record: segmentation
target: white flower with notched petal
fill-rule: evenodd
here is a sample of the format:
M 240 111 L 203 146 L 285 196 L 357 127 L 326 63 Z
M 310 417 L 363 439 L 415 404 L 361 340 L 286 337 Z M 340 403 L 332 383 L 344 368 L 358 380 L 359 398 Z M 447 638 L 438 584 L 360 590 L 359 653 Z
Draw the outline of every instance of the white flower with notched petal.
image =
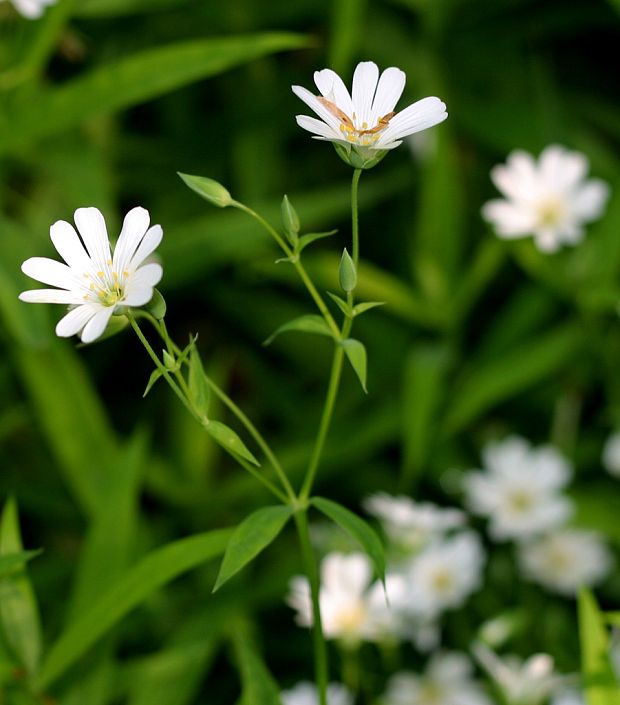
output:
M 464 480 L 467 503 L 473 512 L 491 518 L 490 535 L 497 540 L 528 538 L 562 524 L 571 515 L 572 503 L 560 493 L 569 480 L 571 471 L 567 461 L 554 449 L 548 446 L 534 449 L 522 438 L 511 437 L 501 442 L 489 444 L 483 452 L 486 472 L 469 473 Z
M 493 182 L 506 198 L 491 200 L 484 205 L 482 211 L 484 218 L 492 223 L 499 237 L 510 239 L 533 236 L 537 247 L 543 252 L 554 252 L 564 244 L 574 245 L 583 239 L 583 224 L 596 220 L 602 213 L 609 195 L 609 189 L 606 183 L 597 179 L 585 180 L 588 169 L 588 161 L 584 154 L 570 151 L 558 145 L 550 145 L 542 152 L 537 162 L 529 153 L 517 149 L 510 154 L 505 165 L 498 165 L 490 172 Z
M 364 509 L 380 520 L 387 535 L 391 540 L 405 549 L 412 550 L 418 550 L 435 538 L 464 525 L 465 521 L 465 514 L 459 510 L 450 508 L 443 508 L 431 503 L 418 503 L 405 496 L 392 496 L 385 493 L 377 493 L 367 498 L 364 503 Z
M 608 574 L 612 566 L 611 554 L 599 536 L 594 533 L 577 529 L 563 528 L 552 532 L 533 542 L 524 543 L 519 549 L 519 563 L 525 576 L 552 591 L 569 596 L 574 596 L 581 586 L 593 586 L 602 581 Z
M 307 682 L 300 682 L 291 689 L 282 692 L 281 697 L 282 705 L 319 705 L 319 697 L 317 689 L 313 683 Z M 350 692 L 344 685 L 335 683 L 330 683 L 327 689 L 327 705 L 353 705 L 353 696 Z
M 381 701 L 382 705 L 490 705 L 490 701 L 479 684 L 472 677 L 472 664 L 466 656 L 458 653 L 437 653 L 430 661 L 424 674 L 420 676 L 407 672 L 400 672 L 390 678 L 386 692 Z
M 367 168 L 376 164 L 384 153 L 400 145 L 404 137 L 436 125 L 447 118 L 446 105 L 437 97 L 428 97 L 418 101 L 399 112 L 393 111 L 404 89 L 406 78 L 404 72 L 394 67 L 387 68 L 379 77 L 379 69 L 373 61 L 358 63 L 354 73 L 351 95 L 338 74 L 328 68 L 315 72 L 314 79 L 320 95 L 316 95 L 301 86 L 292 86 L 292 91 L 319 116 L 320 120 L 300 114 L 295 118 L 300 126 L 314 135 L 315 139 L 330 141 L 340 148 L 337 152 L 354 167 Z
M 406 575 L 409 587 L 409 609 L 411 613 L 431 621 L 445 610 L 458 607 L 480 586 L 485 557 L 479 537 L 473 532 L 468 531 L 432 544 L 413 559 Z
M 144 263 L 161 242 L 163 233 L 159 225 L 150 226 L 149 212 L 142 208 L 134 208 L 126 215 L 118 241 L 112 255 L 104 218 L 99 210 L 93 207 L 76 209 L 74 217 L 81 239 L 72 225 L 65 221 L 58 221 L 50 227 L 50 237 L 56 249 L 66 264 L 47 258 L 37 257 L 26 260 L 22 266 L 22 271 L 34 279 L 57 288 L 30 290 L 21 293 L 19 299 L 33 303 L 53 303 L 69 305 L 72 309 L 57 323 L 56 332 L 59 337 L 70 337 L 78 333 L 84 343 L 90 343 L 102 335 L 112 315 L 122 307 L 140 307 L 149 302 L 153 295 L 153 288 L 162 278 L 162 267 L 156 263 Z
M 55 4 L 57 0 L 10 0 L 18 12 L 29 19 L 36 19 L 42 16 L 48 6 Z
M 478 643 L 473 648 L 475 656 L 494 681 L 502 693 L 508 705 L 541 705 L 547 702 L 548 698 L 565 685 L 567 678 L 558 674 L 554 669 L 554 663 L 552 657 L 545 653 L 536 654 L 524 661 L 515 656 L 500 657 L 482 644 Z

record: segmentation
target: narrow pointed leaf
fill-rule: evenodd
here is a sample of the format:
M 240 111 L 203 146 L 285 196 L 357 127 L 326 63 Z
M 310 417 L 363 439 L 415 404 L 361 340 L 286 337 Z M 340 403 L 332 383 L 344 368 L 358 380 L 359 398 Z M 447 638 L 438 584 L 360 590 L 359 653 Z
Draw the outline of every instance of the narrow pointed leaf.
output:
M 348 359 L 356 374 L 362 386 L 363 390 L 367 393 L 367 356 L 365 347 L 361 342 L 355 339 L 350 338 L 345 340 L 341 343 L 344 349 Z
M 231 534 L 230 530 L 215 530 L 176 541 L 157 549 L 145 557 L 122 577 L 82 614 L 70 626 L 50 649 L 35 683 L 38 690 L 46 689 L 95 643 L 131 610 L 140 604 L 158 588 L 191 569 L 223 553 Z
M 259 467 L 261 465 L 258 461 L 235 432 L 223 423 L 216 421 L 209 421 L 205 426 L 207 431 L 221 447 L 234 455 L 237 455 Z
M 385 555 L 383 546 L 379 537 L 372 527 L 365 521 L 347 508 L 333 501 L 319 497 L 315 497 L 309 502 L 322 513 L 337 524 L 355 540 L 359 543 L 372 562 L 377 576 L 385 582 Z
M 237 705 L 281 705 L 280 690 L 274 679 L 254 645 L 244 629 L 236 632 L 233 636 L 233 642 L 242 684 L 242 697 Z
M 292 508 L 280 505 L 261 508 L 248 516 L 235 530 L 228 544 L 213 591 L 217 591 L 221 586 L 266 548 L 279 534 L 292 514 Z
M 297 249 L 298 253 L 302 252 L 304 248 L 311 244 L 313 242 L 320 239 L 326 238 L 335 234 L 338 231 L 334 229 L 329 231 L 316 233 L 309 233 L 299 237 Z
M 303 332 L 333 337 L 331 331 L 322 316 L 309 314 L 299 317 L 288 322 L 279 327 L 263 344 L 268 345 L 279 335 L 284 332 L 293 331 Z
M 11 649 L 29 674 L 34 674 L 38 668 L 42 647 L 41 628 L 36 598 L 24 565 L 0 578 L 0 615 L 4 634 Z M 17 506 L 14 500 L 9 499 L 5 505 L 0 522 L 0 556 L 10 556 L 23 550 L 20 531 Z
M 336 303 L 344 315 L 348 317 L 352 317 L 353 313 L 352 309 L 348 302 L 343 299 L 339 296 L 330 292 L 327 292 L 328 296 Z
M 146 397 L 154 385 L 157 381 L 163 374 L 162 370 L 158 368 L 151 373 L 147 385 L 143 394 L 143 398 Z
M 0 578 L 12 573 L 16 568 L 20 568 L 34 558 L 42 553 L 41 549 L 37 550 L 21 551 L 4 555 L 0 555 Z
M 353 310 L 353 315 L 357 316 L 369 310 L 380 306 L 385 305 L 386 302 L 363 302 L 356 305 Z

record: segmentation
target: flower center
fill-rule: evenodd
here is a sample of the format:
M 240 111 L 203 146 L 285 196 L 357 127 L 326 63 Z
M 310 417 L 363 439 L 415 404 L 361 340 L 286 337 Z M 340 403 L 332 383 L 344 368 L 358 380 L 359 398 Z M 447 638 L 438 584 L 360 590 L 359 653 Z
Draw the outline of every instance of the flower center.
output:
M 366 121 L 362 122 L 360 126 L 356 128 L 357 118 L 355 113 L 350 117 L 331 101 L 322 96 L 317 96 L 318 101 L 340 120 L 340 130 L 347 141 L 364 146 L 368 146 L 374 144 L 379 138 L 382 131 L 387 127 L 395 112 L 391 112 L 377 119 L 376 125 L 370 127 Z
M 548 198 L 540 203 L 538 207 L 538 219 L 540 227 L 556 227 L 565 218 L 566 210 L 564 203 L 560 199 L 554 198 Z
M 454 585 L 454 579 L 452 574 L 448 570 L 444 569 L 442 570 L 437 570 L 433 576 L 431 582 L 432 587 L 438 595 L 445 595 L 450 592 Z
M 522 514 L 531 509 L 534 503 L 534 499 L 530 493 L 524 490 L 517 490 L 508 497 L 508 505 L 516 514 Z
M 355 602 L 347 608 L 341 611 L 337 619 L 339 627 L 343 634 L 353 635 L 357 635 L 366 618 L 366 612 L 362 603 L 358 602 Z
M 83 296 L 84 301 L 91 301 L 95 300 L 99 303 L 107 307 L 114 306 L 125 298 L 125 286 L 126 280 L 129 275 L 129 271 L 123 271 L 121 277 L 117 272 L 99 270 L 95 274 L 86 272 L 83 276 L 89 283 L 88 288 L 91 293 L 88 293 Z M 111 261 L 106 264 L 110 265 Z

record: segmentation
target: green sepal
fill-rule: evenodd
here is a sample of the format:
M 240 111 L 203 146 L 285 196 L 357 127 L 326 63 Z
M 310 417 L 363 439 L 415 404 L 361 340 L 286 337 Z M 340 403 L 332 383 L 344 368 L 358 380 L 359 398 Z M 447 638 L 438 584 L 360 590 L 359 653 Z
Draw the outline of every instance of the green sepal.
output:
M 283 227 L 286 237 L 296 249 L 299 237 L 300 221 L 296 211 L 290 202 L 287 195 L 284 195 L 281 205 L 281 211 Z
M 278 505 L 265 507 L 254 512 L 247 517 L 238 525 L 230 539 L 212 592 L 217 590 L 275 540 L 293 513 L 292 507 Z
M 343 299 L 339 296 L 330 292 L 326 292 L 331 299 L 336 303 L 343 314 L 349 318 L 353 318 L 353 312 L 349 303 Z
M 367 393 L 367 388 L 366 384 L 367 376 L 367 355 L 365 347 L 360 341 L 349 337 L 341 342 L 348 359 L 360 382 L 365 393 Z
M 294 331 L 303 332 L 333 337 L 332 332 L 325 321 L 321 316 L 313 314 L 308 314 L 294 319 L 282 325 L 270 336 L 264 341 L 263 345 L 268 345 L 281 333 L 289 331 Z
M 309 503 L 343 529 L 354 539 L 358 542 L 370 559 L 377 575 L 385 585 L 385 554 L 382 542 L 374 529 L 363 519 L 345 507 L 331 500 L 320 497 L 312 497 Z
M 353 316 L 357 316 L 369 310 L 380 306 L 385 305 L 386 302 L 363 302 L 354 306 L 353 311 Z
M 218 207 L 223 208 L 232 204 L 233 200 L 228 190 L 218 182 L 209 178 L 176 172 L 188 187 L 209 202 Z
M 231 454 L 242 458 L 257 466 L 261 466 L 258 461 L 245 445 L 236 432 L 221 422 L 215 421 L 210 421 L 205 419 L 203 423 L 206 430 L 217 443 Z
M 347 293 L 353 292 L 357 285 L 357 273 L 355 264 L 345 247 L 340 261 L 339 270 L 339 282 L 342 289 Z
M 387 155 L 390 150 L 378 150 L 337 142 L 332 142 L 338 156 L 346 163 L 356 169 L 370 169 L 377 165 Z
M 150 301 L 143 307 L 158 320 L 162 320 L 166 316 L 167 307 L 166 302 L 162 294 L 155 288 L 153 291 L 153 295 Z

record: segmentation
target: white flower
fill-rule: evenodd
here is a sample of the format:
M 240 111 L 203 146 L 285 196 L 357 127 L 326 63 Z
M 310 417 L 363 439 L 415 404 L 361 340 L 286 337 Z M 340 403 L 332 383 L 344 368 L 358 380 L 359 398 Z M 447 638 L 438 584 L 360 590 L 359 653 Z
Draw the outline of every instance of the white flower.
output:
M 603 451 L 602 461 L 605 468 L 611 475 L 617 478 L 620 478 L 620 432 L 614 432 L 606 441 Z
M 72 308 L 56 325 L 56 335 L 63 337 L 69 337 L 79 333 L 83 343 L 92 342 L 103 333 L 112 315 L 121 307 L 140 307 L 149 302 L 153 295 L 153 288 L 162 278 L 162 268 L 158 263 L 144 263 L 161 242 L 163 233 L 160 225 L 150 226 L 149 212 L 142 208 L 134 208 L 126 215 L 118 241 L 112 255 L 104 218 L 99 210 L 93 207 L 76 209 L 74 217 L 81 239 L 71 224 L 60 220 L 50 227 L 50 237 L 56 249 L 66 264 L 51 259 L 38 257 L 27 259 L 22 266 L 22 271 L 33 279 L 58 288 L 31 290 L 21 293 L 19 298 L 23 301 L 35 303 L 55 303 L 68 305 Z
M 574 596 L 581 586 L 592 586 L 602 581 L 610 571 L 612 564 L 610 552 L 599 536 L 591 532 L 568 528 L 556 530 L 536 540 L 522 544 L 519 549 L 519 563 L 525 576 L 552 591 L 569 596 Z
M 547 654 L 536 654 L 524 661 L 515 656 L 509 656 L 501 658 L 482 644 L 474 644 L 473 650 L 476 657 L 503 693 L 508 705 L 542 705 L 558 688 L 562 686 L 566 679 L 555 672 L 553 659 Z
M 431 660 L 424 675 L 420 676 L 406 672 L 400 672 L 390 678 L 387 689 L 382 701 L 386 705 L 490 705 L 490 701 L 478 683 L 472 679 L 472 667 L 470 662 L 464 655 L 457 653 L 437 653 Z
M 372 61 L 358 63 L 354 73 L 351 95 L 339 75 L 328 68 L 315 72 L 314 79 L 320 95 L 315 95 L 301 86 L 292 86 L 293 92 L 311 108 L 321 119 L 300 115 L 295 118 L 300 126 L 313 134 L 316 139 L 325 140 L 371 151 L 392 149 L 400 145 L 404 137 L 436 125 L 447 118 L 446 105 L 437 97 L 428 97 L 414 103 L 398 113 L 393 111 L 404 89 L 406 78 L 404 72 L 394 66 L 387 69 L 379 76 L 378 66 Z
M 564 458 L 552 447 L 546 446 L 534 449 L 523 439 L 512 437 L 501 442 L 490 444 L 483 450 L 486 472 L 469 473 L 464 480 L 467 503 L 472 511 L 490 518 L 490 535 L 498 540 L 509 539 L 523 539 L 548 530 L 563 523 L 571 515 L 572 503 L 559 492 L 568 483 L 570 476 L 570 467 Z
M 282 692 L 281 697 L 282 705 L 319 705 L 319 697 L 316 686 L 312 683 L 308 682 L 300 682 L 291 689 Z M 330 683 L 327 689 L 327 701 L 328 705 L 353 705 L 353 697 L 349 690 L 342 684 Z
M 422 547 L 435 538 L 450 530 L 463 526 L 465 522 L 465 514 L 457 509 L 445 509 L 431 503 L 417 503 L 405 496 L 391 496 L 385 493 L 378 493 L 368 497 L 364 503 L 365 509 L 380 520 L 388 537 L 393 541 L 409 550 L 416 550 Z
M 337 638 L 347 642 L 356 642 L 366 637 L 370 630 L 370 624 L 367 591 L 370 586 L 372 571 L 369 560 L 364 554 L 358 553 L 347 554 L 331 553 L 324 558 L 321 565 L 321 582 L 319 600 L 323 630 L 326 638 Z M 288 602 L 297 612 L 297 622 L 303 626 L 311 626 L 313 622 L 313 612 L 308 581 L 306 577 L 296 576 L 291 581 Z
M 563 244 L 575 245 L 583 238 L 583 224 L 597 219 L 602 213 L 609 194 L 607 183 L 597 179 L 585 180 L 589 162 L 583 153 L 569 151 L 559 145 L 550 145 L 542 152 L 537 163 L 529 153 L 519 150 L 514 151 L 509 155 L 505 165 L 496 165 L 491 172 L 491 179 L 507 200 L 496 199 L 488 202 L 482 208 L 482 215 L 494 225 L 498 235 L 503 238 L 512 239 L 532 235 L 538 248 L 546 253 L 556 251 Z
M 562 688 L 556 693 L 552 697 L 550 705 L 586 705 L 583 695 L 577 690 L 573 688 L 569 689 Z
M 413 559 L 407 574 L 409 589 L 409 610 L 414 614 L 422 616 L 426 619 L 433 619 L 446 609 L 455 608 L 463 604 L 469 595 L 479 587 L 482 577 L 482 572 L 485 556 L 478 536 L 472 532 L 463 532 L 456 536 L 431 544 Z
M 58 0 L 10 0 L 18 12 L 29 19 L 35 19 L 41 17 L 47 6 L 54 4 Z

